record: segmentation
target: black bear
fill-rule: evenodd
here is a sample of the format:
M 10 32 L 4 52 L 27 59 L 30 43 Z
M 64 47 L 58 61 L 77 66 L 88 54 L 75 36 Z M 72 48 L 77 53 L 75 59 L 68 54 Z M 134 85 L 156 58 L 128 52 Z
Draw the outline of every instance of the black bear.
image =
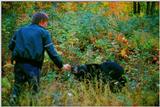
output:
M 97 80 L 102 80 L 104 84 L 108 82 L 110 87 L 110 89 L 112 92 L 116 92 L 120 90 L 121 90 L 121 89 L 124 85 L 125 87 L 126 79 L 124 75 L 124 71 L 123 67 L 122 67 L 118 64 L 115 62 L 109 61 L 105 61 L 107 62 L 104 62 L 100 64 L 84 64 L 80 65 L 72 66 L 72 72 L 76 77 L 80 81 L 85 79 L 83 78 L 90 80 L 94 80 L 92 79 L 97 78 Z

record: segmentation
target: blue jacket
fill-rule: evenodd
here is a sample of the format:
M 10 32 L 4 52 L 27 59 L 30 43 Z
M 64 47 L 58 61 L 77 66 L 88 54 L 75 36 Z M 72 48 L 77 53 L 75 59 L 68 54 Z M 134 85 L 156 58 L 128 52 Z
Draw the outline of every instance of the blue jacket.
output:
M 41 69 L 44 58 L 44 51 L 46 50 L 48 54 L 50 57 L 58 67 L 58 68 L 62 68 L 63 64 L 62 65 L 62 61 L 60 57 L 56 51 L 52 42 L 49 32 L 42 27 L 38 25 L 34 24 L 30 24 L 30 25 L 23 27 L 16 31 L 9 43 L 9 48 L 12 52 L 12 60 L 15 60 L 17 62 L 26 62 L 34 64 L 40 67 Z

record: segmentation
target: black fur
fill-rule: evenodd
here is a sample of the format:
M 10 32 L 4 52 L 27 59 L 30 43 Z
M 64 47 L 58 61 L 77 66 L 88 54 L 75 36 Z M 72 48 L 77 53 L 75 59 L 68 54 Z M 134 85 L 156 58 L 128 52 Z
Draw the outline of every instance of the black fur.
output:
M 97 80 L 102 80 L 104 84 L 105 83 L 109 83 L 110 88 L 112 92 L 114 92 L 118 90 L 122 90 L 121 89 L 124 85 L 125 87 L 126 79 L 124 76 L 124 71 L 123 67 L 122 67 L 118 64 L 116 62 L 106 61 L 106 62 L 99 64 L 86 64 L 75 66 L 72 67 L 72 73 L 75 75 L 77 79 L 81 81 L 82 80 L 84 80 L 84 78 L 90 80 L 94 80 L 92 79 L 97 78 Z

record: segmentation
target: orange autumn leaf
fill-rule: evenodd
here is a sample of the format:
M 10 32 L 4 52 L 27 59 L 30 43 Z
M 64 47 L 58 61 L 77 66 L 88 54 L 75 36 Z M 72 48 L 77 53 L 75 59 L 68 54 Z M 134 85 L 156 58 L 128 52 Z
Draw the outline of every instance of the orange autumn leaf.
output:
M 128 40 L 123 36 L 119 34 L 116 38 L 117 41 L 121 43 L 123 43 L 127 45 L 128 45 Z

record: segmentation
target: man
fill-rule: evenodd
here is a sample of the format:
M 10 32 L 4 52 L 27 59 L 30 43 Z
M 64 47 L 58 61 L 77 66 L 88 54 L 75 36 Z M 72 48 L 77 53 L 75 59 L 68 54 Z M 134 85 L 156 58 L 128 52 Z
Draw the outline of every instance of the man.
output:
M 33 15 L 32 20 L 32 24 L 31 24 L 27 26 L 23 27 L 16 31 L 11 40 L 9 44 L 9 48 L 12 52 L 12 60 L 16 61 L 15 62 L 14 73 L 15 78 L 14 76 L 15 81 L 13 89 L 12 98 L 16 99 L 19 95 L 22 90 L 22 85 L 26 82 L 28 82 L 30 86 L 33 91 L 32 93 L 34 94 L 38 92 L 39 88 L 40 69 L 42 68 L 42 64 L 44 59 L 44 51 L 46 50 L 51 59 L 52 59 L 59 69 L 66 70 L 70 70 L 71 68 L 72 67 L 68 64 L 64 64 L 63 66 L 62 60 L 56 51 L 52 42 L 49 32 L 44 28 L 47 27 L 48 20 L 48 16 L 44 13 L 37 13 Z

